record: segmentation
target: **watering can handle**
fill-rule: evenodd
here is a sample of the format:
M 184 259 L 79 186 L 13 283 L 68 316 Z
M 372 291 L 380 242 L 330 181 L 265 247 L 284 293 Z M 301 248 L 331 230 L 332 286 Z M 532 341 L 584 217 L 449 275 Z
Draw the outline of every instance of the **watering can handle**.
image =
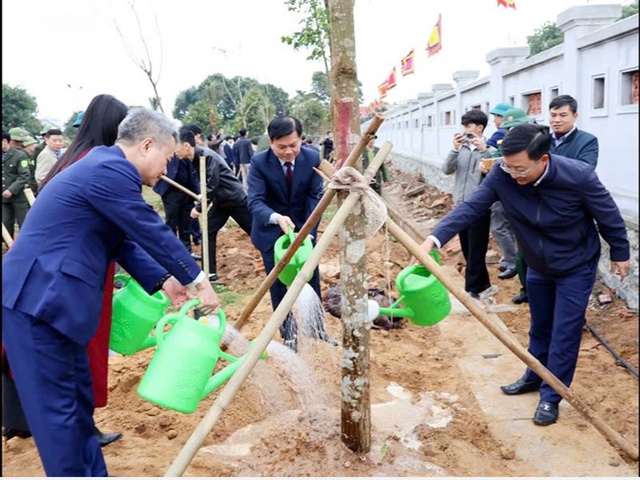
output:
M 178 313 L 168 314 L 161 318 L 158 322 L 155 329 L 155 333 L 157 348 L 160 349 L 164 341 L 164 328 L 169 320 L 174 319 L 177 321 L 187 315 L 189 309 L 196 306 L 200 304 L 200 299 L 193 299 L 188 301 L 183 305 Z
M 287 228 L 287 234 L 290 239 L 291 243 L 292 242 L 295 240 L 295 236 L 293 227 L 289 226 Z
M 179 313 L 182 316 L 187 316 L 188 311 L 192 308 L 197 306 L 201 303 L 199 299 L 193 299 L 188 301 L 180 308 Z
M 155 329 L 155 333 L 156 345 L 158 350 L 161 348 L 164 341 L 164 329 L 166 325 L 169 321 L 174 320 L 173 324 L 174 323 L 185 317 L 179 313 L 172 313 L 162 317 L 156 325 Z

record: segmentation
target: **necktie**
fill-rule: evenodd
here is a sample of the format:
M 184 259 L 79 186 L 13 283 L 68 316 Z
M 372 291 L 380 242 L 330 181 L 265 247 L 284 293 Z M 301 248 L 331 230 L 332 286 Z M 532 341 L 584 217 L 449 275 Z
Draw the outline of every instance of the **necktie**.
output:
M 286 171 L 285 175 L 287 183 L 289 188 L 291 188 L 293 180 L 293 165 L 289 162 L 285 162 Z

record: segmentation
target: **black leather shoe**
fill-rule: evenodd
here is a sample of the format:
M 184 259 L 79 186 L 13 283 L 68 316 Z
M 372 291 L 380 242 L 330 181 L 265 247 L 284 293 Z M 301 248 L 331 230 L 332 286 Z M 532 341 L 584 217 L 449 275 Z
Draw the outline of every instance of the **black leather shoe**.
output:
M 191 253 L 191 257 L 195 259 L 196 260 L 202 260 L 202 255 L 195 253 Z
M 103 447 L 118 440 L 122 437 L 122 433 L 106 434 L 102 433 L 98 428 L 94 426 L 94 434 L 97 438 L 102 448 Z
M 295 337 L 284 339 L 283 344 L 287 347 L 291 349 L 294 353 L 298 353 L 297 337 L 293 336 Z
M 473 292 L 468 292 L 469 296 L 472 298 L 476 299 L 480 299 L 480 297 L 479 293 Z
M 526 293 L 522 293 L 522 292 L 517 295 L 513 297 L 512 301 L 515 305 L 516 304 L 528 303 L 528 297 Z
M 333 346 L 338 346 L 338 342 L 334 339 L 325 331 L 322 331 L 318 337 L 318 339 L 328 343 Z
M 6 440 L 16 437 L 24 439 L 32 437 L 32 435 L 29 430 L 25 430 L 6 428 L 2 427 L 2 436 L 6 438 Z
M 540 401 L 534 414 L 533 419 L 534 424 L 541 426 L 546 426 L 552 424 L 556 422 L 558 418 L 558 403 L 544 401 Z
M 517 271 L 515 267 L 513 268 L 509 268 L 502 272 L 503 273 L 498 274 L 498 278 L 502 280 L 507 279 L 513 278 L 517 275 Z
M 515 382 L 511 384 L 500 387 L 503 392 L 508 395 L 517 395 L 535 391 L 539 390 L 541 382 L 536 380 L 528 380 L 523 376 Z
M 215 282 L 219 280 L 219 278 L 217 274 L 216 273 L 212 273 L 208 275 L 210 276 L 208 277 L 210 282 Z

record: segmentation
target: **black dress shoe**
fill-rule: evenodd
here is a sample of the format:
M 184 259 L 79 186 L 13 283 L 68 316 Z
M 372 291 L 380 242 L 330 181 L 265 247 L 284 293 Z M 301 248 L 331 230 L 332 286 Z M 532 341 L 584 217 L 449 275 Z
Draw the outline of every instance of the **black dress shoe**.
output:
M 542 426 L 546 426 L 552 424 L 556 422 L 558 418 L 558 403 L 544 401 L 540 401 L 534 414 L 533 421 L 536 425 Z
M 534 380 L 528 380 L 523 376 L 515 382 L 511 384 L 500 387 L 503 392 L 508 395 L 517 395 L 535 391 L 539 390 L 540 385 L 542 381 Z
M 24 439 L 29 438 L 33 435 L 29 432 L 31 431 L 16 429 L 6 428 L 2 427 L 2 436 L 6 438 L 6 440 L 16 437 Z
M 295 337 L 284 339 L 283 344 L 287 347 L 291 349 L 294 353 L 298 353 L 298 350 L 297 337 L 293 336 Z
M 333 346 L 338 346 L 338 342 L 334 339 L 325 331 L 323 331 L 318 335 L 318 339 L 328 343 Z
M 522 292 L 517 295 L 513 297 L 512 301 L 515 305 L 516 304 L 528 303 L 528 297 L 526 293 L 522 293 Z
M 503 271 L 507 270 L 507 267 L 503 265 L 500 265 L 498 268 L 498 270 L 501 272 L 505 272 Z
M 476 299 L 480 299 L 480 294 L 475 292 L 468 292 L 469 296 L 472 298 Z
M 118 440 L 122 437 L 122 433 L 106 434 L 102 433 L 95 425 L 94 428 L 94 434 L 97 438 L 102 448 L 103 447 Z
M 195 253 L 191 253 L 191 257 L 195 259 L 196 260 L 202 260 L 202 255 Z
M 502 272 L 503 273 L 498 274 L 498 278 L 502 280 L 507 279 L 513 278 L 517 275 L 517 271 L 515 267 L 513 268 L 509 268 Z

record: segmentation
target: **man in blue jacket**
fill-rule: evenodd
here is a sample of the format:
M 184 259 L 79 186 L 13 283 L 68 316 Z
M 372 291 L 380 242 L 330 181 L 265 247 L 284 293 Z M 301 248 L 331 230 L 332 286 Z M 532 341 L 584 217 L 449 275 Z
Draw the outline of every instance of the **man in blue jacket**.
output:
M 566 385 L 570 386 L 575 370 L 588 301 L 594 285 L 600 252 L 600 234 L 610 246 L 611 271 L 624 278 L 628 271 L 630 254 L 624 221 L 614 201 L 591 167 L 584 163 L 549 153 L 552 138 L 546 126 L 526 124 L 510 129 L 502 143 L 503 159 L 497 168 L 493 168 L 478 189 L 440 222 L 422 246 L 427 251 L 445 244 L 457 233 L 483 214 L 494 201 L 501 200 L 528 266 L 527 277 L 527 291 L 530 298 L 531 325 L 529 335 L 529 352 Z M 548 425 L 557 421 L 561 396 L 528 368 L 516 383 L 500 387 L 505 394 L 514 395 L 540 390 L 540 401 L 532 419 L 536 425 Z
M 253 217 L 251 232 L 252 242 L 261 253 L 267 274 L 275 267 L 274 246 L 278 238 L 290 228 L 299 230 L 316 207 L 322 195 L 322 178 L 312 169 L 320 164 L 319 152 L 301 146 L 302 125 L 299 120 L 290 116 L 279 116 L 270 122 L 268 129 L 270 148 L 254 155 L 249 172 L 248 207 Z M 285 345 L 297 352 L 297 326 L 290 313 L 279 329 Z M 288 288 L 277 278 L 270 289 L 273 309 L 277 309 Z M 324 316 L 308 333 L 333 345 L 338 345 L 326 332 L 324 326 Z M 319 272 L 317 267 L 309 283 L 321 300 Z M 316 238 L 318 224 L 313 227 L 311 235 Z
M 582 161 L 590 165 L 595 169 L 597 165 L 599 148 L 597 137 L 587 132 L 578 129 L 575 125 L 578 118 L 578 105 L 576 100 L 569 95 L 561 95 L 554 98 L 549 104 L 550 118 L 549 122 L 551 127 L 553 140 L 551 145 L 550 152 L 551 153 Z
M 83 159 L 52 178 L 31 209 L 17 239 L 3 260 L 2 327 L 3 340 L 27 420 L 47 476 L 108 476 L 98 439 L 94 434 L 92 380 L 88 362 L 87 345 L 97 330 L 107 267 L 115 259 L 150 293 L 163 288 L 177 307 L 192 296 L 186 286 L 194 286 L 203 306 L 218 306 L 218 299 L 204 274 L 181 243 L 141 195 L 142 185 L 153 186 L 166 171 L 166 166 L 176 147 L 175 129 L 165 116 L 147 109 L 137 108 L 131 110 L 119 126 L 116 144 L 111 147 L 95 147 Z

